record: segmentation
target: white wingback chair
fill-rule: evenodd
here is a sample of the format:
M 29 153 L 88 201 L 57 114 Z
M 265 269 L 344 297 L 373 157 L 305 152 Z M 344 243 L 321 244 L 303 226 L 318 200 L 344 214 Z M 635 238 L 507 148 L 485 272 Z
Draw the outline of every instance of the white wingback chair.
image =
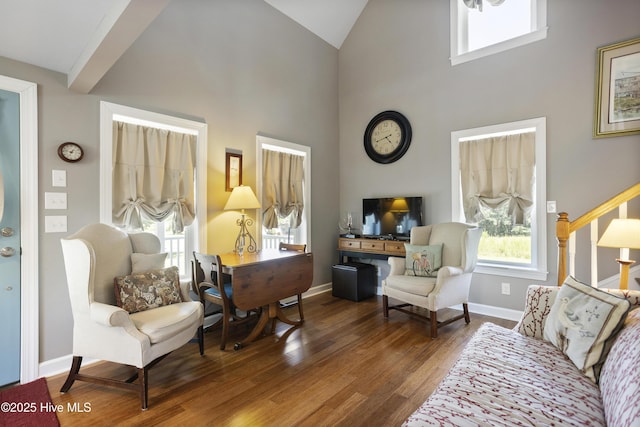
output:
M 160 252 L 160 243 L 157 237 L 150 233 L 128 234 L 106 224 L 92 224 L 61 240 L 74 324 L 73 331 L 73 360 L 69 375 L 60 392 L 67 392 L 76 379 L 138 391 L 141 399 L 142 410 L 148 407 L 147 370 L 169 353 L 187 343 L 197 334 L 200 344 L 200 354 L 203 354 L 203 308 L 200 302 L 191 300 L 189 293 L 189 283 L 181 284 L 181 302 L 132 313 L 117 306 L 114 288 L 114 278 L 132 273 L 131 255 L 135 253 L 152 254 Z M 79 373 L 83 357 L 104 360 L 136 367 L 136 373 L 126 381 L 93 377 Z
M 451 222 L 411 228 L 410 241 L 411 245 L 438 245 L 442 243 L 442 265 L 435 277 L 428 277 L 405 275 L 405 258 L 389 257 L 388 262 L 391 267 L 388 277 L 382 281 L 383 309 L 384 317 L 389 317 L 389 309 L 396 309 L 405 313 L 422 317 L 414 311 L 404 308 L 410 306 L 416 306 L 428 309 L 431 328 L 431 338 L 437 338 L 437 328 L 463 318 L 469 324 L 468 300 L 471 278 L 477 262 L 477 252 L 482 230 L 476 226 L 460 223 Z M 459 304 L 463 304 L 463 313 L 442 322 L 437 322 L 437 310 Z M 389 306 L 389 298 L 401 301 L 401 304 Z

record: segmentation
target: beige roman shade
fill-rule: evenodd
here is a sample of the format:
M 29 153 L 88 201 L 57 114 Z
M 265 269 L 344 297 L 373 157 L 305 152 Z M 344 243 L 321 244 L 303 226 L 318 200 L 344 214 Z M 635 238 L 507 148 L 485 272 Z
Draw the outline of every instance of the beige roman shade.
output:
M 463 208 L 466 220 L 470 222 L 478 222 L 483 219 L 481 211 L 481 206 L 494 209 L 508 204 L 507 211 L 514 219 L 514 224 L 522 224 L 524 219 L 528 216 L 533 205 L 535 182 L 535 132 L 530 132 L 477 139 L 460 142 L 460 163 L 461 183 Z
M 133 230 L 142 228 L 143 215 L 156 222 L 162 222 L 172 215 L 172 227 L 174 232 L 180 232 L 195 219 L 194 198 L 194 171 L 196 160 L 196 136 L 177 132 L 114 121 L 113 127 L 113 223 L 117 226 Z
M 263 224 L 265 228 L 278 228 L 278 217 L 285 218 L 293 213 L 292 229 L 300 226 L 304 207 L 303 196 L 304 168 L 304 156 L 269 150 L 263 150 L 263 194 L 262 198 L 263 214 Z

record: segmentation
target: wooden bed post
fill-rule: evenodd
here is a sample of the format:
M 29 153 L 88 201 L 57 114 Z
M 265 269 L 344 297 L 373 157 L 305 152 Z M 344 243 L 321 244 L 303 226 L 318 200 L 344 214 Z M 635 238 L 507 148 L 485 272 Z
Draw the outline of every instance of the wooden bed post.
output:
M 566 276 L 567 244 L 570 234 L 569 230 L 570 226 L 570 223 L 568 219 L 568 215 L 566 212 L 562 212 L 557 215 L 556 230 L 556 236 L 558 243 L 558 263 L 557 282 L 558 286 L 561 286 Z

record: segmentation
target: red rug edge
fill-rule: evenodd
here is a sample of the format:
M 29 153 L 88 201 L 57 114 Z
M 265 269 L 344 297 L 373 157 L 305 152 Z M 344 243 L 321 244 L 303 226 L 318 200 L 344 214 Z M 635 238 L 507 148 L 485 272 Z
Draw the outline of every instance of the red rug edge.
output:
M 56 427 L 60 426 L 50 395 L 47 383 L 46 378 L 42 377 L 27 383 L 17 385 L 0 391 L 0 427 L 23 427 L 34 426 L 43 427 Z

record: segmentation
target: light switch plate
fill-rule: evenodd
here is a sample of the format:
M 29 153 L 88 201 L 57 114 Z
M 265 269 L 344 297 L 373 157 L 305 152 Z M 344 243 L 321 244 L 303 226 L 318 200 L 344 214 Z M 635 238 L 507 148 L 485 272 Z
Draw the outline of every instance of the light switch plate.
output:
M 55 187 L 66 187 L 66 171 L 64 170 L 52 170 L 52 186 Z
M 45 192 L 45 209 L 59 210 L 63 210 L 67 209 L 67 193 L 53 192 Z
M 557 208 L 556 205 L 556 201 L 547 201 L 547 213 L 556 213 Z
M 67 216 L 45 216 L 45 233 L 67 232 Z

